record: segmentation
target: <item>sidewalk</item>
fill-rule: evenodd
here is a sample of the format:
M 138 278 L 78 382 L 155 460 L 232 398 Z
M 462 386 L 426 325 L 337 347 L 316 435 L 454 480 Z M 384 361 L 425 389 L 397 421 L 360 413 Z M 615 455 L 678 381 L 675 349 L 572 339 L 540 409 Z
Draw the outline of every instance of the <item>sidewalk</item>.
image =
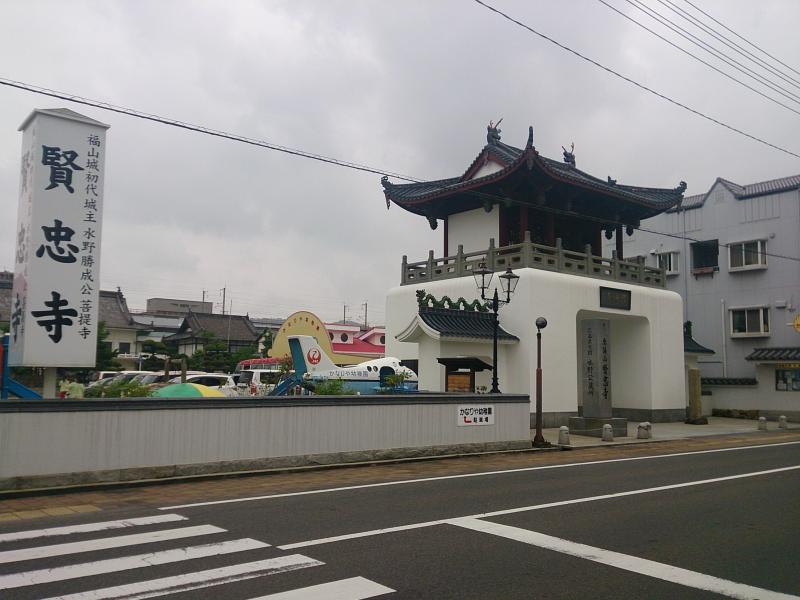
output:
M 717 417 L 708 417 L 708 425 L 690 425 L 682 422 L 664 423 L 652 423 L 652 439 L 637 439 L 638 422 L 628 421 L 628 436 L 624 438 L 617 436 L 613 442 L 604 442 L 598 437 L 585 436 L 570 434 L 570 446 L 574 448 L 626 444 L 648 443 L 656 441 L 676 440 L 702 436 L 733 435 L 758 431 L 758 421 L 752 420 Z M 558 444 L 559 428 L 542 429 L 545 440 L 553 444 Z M 778 429 L 778 424 L 774 421 L 767 421 L 768 431 L 787 431 Z M 788 431 L 796 430 L 800 430 L 800 424 L 794 423 L 788 423 Z

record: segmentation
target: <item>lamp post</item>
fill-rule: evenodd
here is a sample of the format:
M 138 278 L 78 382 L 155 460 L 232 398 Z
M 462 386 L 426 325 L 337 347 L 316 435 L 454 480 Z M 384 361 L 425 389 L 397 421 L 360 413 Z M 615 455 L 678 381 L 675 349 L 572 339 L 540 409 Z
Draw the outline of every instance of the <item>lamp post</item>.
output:
M 511 297 L 515 290 L 519 278 L 509 267 L 504 274 L 499 276 L 503 293 L 506 295 L 504 300 L 499 298 L 498 291 L 496 286 L 491 301 L 491 306 L 493 314 L 493 356 L 492 385 L 490 393 L 495 394 L 500 393 L 498 382 L 497 353 L 499 318 L 499 306 L 510 303 Z M 494 271 L 487 268 L 486 262 L 480 262 L 478 269 L 472 272 L 475 279 L 476 285 L 481 290 L 481 300 L 487 300 L 486 291 L 490 286 Z
M 535 323 L 537 330 L 537 357 L 536 380 L 536 431 L 533 442 L 534 447 L 548 446 L 543 437 L 542 430 L 542 380 L 541 357 L 541 330 L 547 326 L 547 320 L 542 317 L 538 317 Z

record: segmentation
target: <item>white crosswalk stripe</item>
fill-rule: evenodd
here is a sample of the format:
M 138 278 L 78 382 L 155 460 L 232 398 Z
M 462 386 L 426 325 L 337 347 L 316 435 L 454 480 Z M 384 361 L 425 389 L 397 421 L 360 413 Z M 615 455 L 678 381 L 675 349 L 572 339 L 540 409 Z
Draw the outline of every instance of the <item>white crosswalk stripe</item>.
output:
M 187 520 L 183 515 L 171 514 L 166 514 L 137 518 L 91 523 L 85 524 L 16 532 L 0 534 L 0 543 L 20 541 L 42 537 L 61 536 L 115 529 L 150 525 Z
M 269 544 L 247 538 L 235 540 L 175 549 L 65 566 L 35 570 L 0 576 L 0 589 L 7 589 L 103 574 L 177 562 L 198 558 L 214 556 L 268 547 Z
M 126 528 L 150 526 L 188 520 L 179 514 L 165 514 L 154 516 L 14 532 L 0 535 L 0 564 L 37 560 L 36 569 L 0 575 L 0 598 L 6 597 L 5 590 L 84 579 L 73 584 L 69 593 L 51 597 L 47 600 L 135 600 L 169 595 L 324 565 L 322 561 L 299 554 L 290 554 L 163 577 L 141 580 L 141 573 L 147 574 L 146 568 L 269 548 L 270 544 L 254 539 L 244 538 L 149 552 L 99 560 L 92 560 L 64 565 L 63 561 L 47 568 L 42 564 L 45 559 L 126 547 L 168 543 L 175 540 L 226 533 L 226 529 L 205 524 L 122 535 L 108 535 L 108 532 Z M 266 595 L 253 600 L 363 600 L 394 592 L 392 589 L 362 577 L 353 577 Z M 130 583 L 108 587 L 92 586 L 92 577 L 130 571 Z M 30 540 L 48 540 L 54 537 L 67 538 L 61 543 L 2 550 L 7 544 Z M 69 542 L 67 536 L 104 532 L 105 536 Z
M 0 553 L 0 563 L 8 563 L 78 553 L 171 540 L 226 532 L 225 529 L 209 525 L 171 529 L 152 532 L 113 537 L 84 541 L 6 551 Z
M 363 600 L 396 591 L 360 576 L 337 581 L 258 597 L 251 600 Z
M 108 600 L 115 599 L 136 600 L 198 589 L 315 566 L 323 565 L 324 563 L 298 554 L 294 554 L 265 560 L 239 564 L 175 576 L 139 582 L 131 584 L 54 597 L 46 600 Z

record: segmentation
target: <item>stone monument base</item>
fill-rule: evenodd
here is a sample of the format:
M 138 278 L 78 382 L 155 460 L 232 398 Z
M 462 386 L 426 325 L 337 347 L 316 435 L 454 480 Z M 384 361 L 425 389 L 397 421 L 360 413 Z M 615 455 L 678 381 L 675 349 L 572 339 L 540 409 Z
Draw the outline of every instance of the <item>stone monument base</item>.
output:
M 570 417 L 568 421 L 569 433 L 572 434 L 602 438 L 602 433 L 603 425 L 608 424 L 612 426 L 613 433 L 615 437 L 628 437 L 627 424 L 627 419 L 623 418 L 603 418 L 581 417 Z

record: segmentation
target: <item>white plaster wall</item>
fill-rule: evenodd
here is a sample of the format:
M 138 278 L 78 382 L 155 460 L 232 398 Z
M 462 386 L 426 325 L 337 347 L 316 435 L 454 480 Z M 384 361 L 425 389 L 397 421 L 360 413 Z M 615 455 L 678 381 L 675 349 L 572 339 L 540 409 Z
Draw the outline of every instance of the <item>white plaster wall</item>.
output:
M 524 403 L 495 403 L 495 426 L 457 427 L 457 403 L 437 404 L 435 400 L 428 403 L 391 405 L 321 406 L 268 406 L 249 408 L 192 408 L 169 410 L 131 410 L 0 413 L 0 478 L 144 467 L 165 466 L 342 452 L 443 445 L 528 440 L 529 436 L 528 406 Z
M 775 390 L 775 365 L 761 364 L 756 366 L 757 386 L 702 386 L 712 392 L 712 396 L 703 396 L 704 410 L 708 402 L 709 406 L 708 413 L 710 414 L 711 408 L 722 409 L 773 411 L 790 413 L 795 415 L 800 414 L 800 392 L 787 392 Z
M 448 255 L 455 255 L 459 245 L 463 245 L 464 252 L 472 252 L 485 251 L 488 247 L 488 241 L 491 237 L 499 241 L 499 215 L 500 211 L 497 205 L 494 205 L 490 213 L 486 213 L 483 208 L 476 209 L 448 216 Z
M 545 412 L 575 412 L 578 405 L 578 341 L 577 316 L 581 310 L 595 317 L 612 319 L 612 329 L 620 322 L 637 322 L 618 326 L 623 336 L 612 351 L 612 378 L 618 378 L 612 392 L 614 398 L 634 403 L 627 406 L 616 400 L 612 405 L 625 408 L 684 409 L 686 401 L 682 325 L 682 301 L 678 294 L 666 290 L 533 269 L 518 269 L 519 282 L 511 303 L 500 310 L 500 326 L 521 339 L 517 345 L 499 347 L 499 371 L 500 387 L 503 392 L 535 395 L 536 339 L 535 319 L 541 315 L 549 321 L 543 332 L 543 408 Z M 420 373 L 428 368 L 427 364 L 442 354 L 418 354 L 417 344 L 398 342 L 395 337 L 408 326 L 417 313 L 416 290 L 422 289 L 438 298 L 442 296 L 476 298 L 476 290 L 472 276 L 394 288 L 387 295 L 386 325 L 387 335 L 387 355 L 420 359 Z M 631 311 L 599 308 L 599 286 L 631 290 Z M 474 345 L 472 354 L 491 355 L 491 341 Z M 638 395 L 621 392 L 622 385 L 642 392 Z M 625 370 L 621 365 L 630 359 L 637 367 Z M 443 391 L 443 382 L 440 387 L 430 391 Z

